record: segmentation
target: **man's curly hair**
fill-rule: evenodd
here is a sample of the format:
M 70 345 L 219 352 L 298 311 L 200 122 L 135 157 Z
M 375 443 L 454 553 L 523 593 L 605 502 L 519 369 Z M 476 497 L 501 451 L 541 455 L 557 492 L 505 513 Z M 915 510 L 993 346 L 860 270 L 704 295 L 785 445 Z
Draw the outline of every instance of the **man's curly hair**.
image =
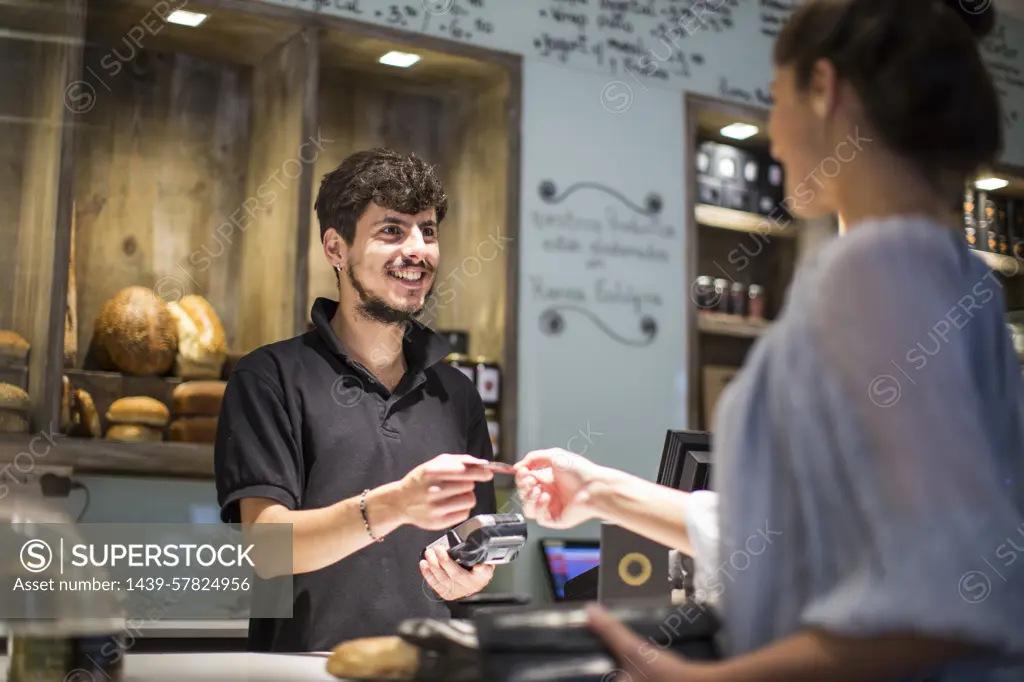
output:
M 340 166 L 323 177 L 315 204 L 315 209 L 319 222 L 322 243 L 328 229 L 333 227 L 347 244 L 353 244 L 357 221 L 371 202 L 407 214 L 415 214 L 431 208 L 436 209 L 437 223 L 441 223 L 447 212 L 447 198 L 441 182 L 430 165 L 414 154 L 406 156 L 388 148 L 376 148 L 349 155 Z

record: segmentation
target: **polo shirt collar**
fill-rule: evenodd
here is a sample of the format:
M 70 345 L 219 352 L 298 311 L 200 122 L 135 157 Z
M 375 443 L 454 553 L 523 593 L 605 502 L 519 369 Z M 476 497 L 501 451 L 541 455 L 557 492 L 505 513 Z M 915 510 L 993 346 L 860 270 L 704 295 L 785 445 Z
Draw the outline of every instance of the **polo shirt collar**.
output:
M 407 325 L 403 341 L 403 349 L 409 373 L 416 374 L 444 360 L 453 350 L 449 343 L 440 335 L 418 321 L 413 321 Z M 337 310 L 339 302 L 319 296 L 314 302 L 311 312 L 311 317 L 317 334 L 332 352 L 340 356 L 351 364 L 352 358 L 331 326 L 331 321 Z

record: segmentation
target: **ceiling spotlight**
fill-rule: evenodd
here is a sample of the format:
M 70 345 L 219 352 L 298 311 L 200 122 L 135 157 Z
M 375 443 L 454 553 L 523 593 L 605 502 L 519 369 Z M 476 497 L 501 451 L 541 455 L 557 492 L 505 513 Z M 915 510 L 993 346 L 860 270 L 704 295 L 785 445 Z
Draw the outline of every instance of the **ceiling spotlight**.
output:
M 405 68 L 414 64 L 420 60 L 420 56 L 414 54 L 392 51 L 380 57 L 379 63 L 387 65 Z
M 1006 187 L 1009 183 L 1007 180 L 994 177 L 990 177 L 977 180 L 975 183 L 976 188 L 987 191 L 994 191 Z
M 197 27 L 205 21 L 208 15 L 182 10 L 177 10 L 168 15 L 167 22 L 192 27 Z
M 737 122 L 724 127 L 719 132 L 724 136 L 733 139 L 744 140 L 756 134 L 760 129 L 756 126 L 744 123 Z

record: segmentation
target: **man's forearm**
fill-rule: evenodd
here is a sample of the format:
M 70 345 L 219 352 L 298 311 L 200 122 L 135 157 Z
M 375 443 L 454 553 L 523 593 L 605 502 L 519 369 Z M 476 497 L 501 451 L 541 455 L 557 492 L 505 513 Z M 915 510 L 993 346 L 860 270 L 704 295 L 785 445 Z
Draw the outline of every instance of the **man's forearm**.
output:
M 945 641 L 908 635 L 899 635 L 864 638 L 843 637 L 816 631 L 807 631 L 792 636 L 754 652 L 709 666 L 708 682 L 822 682 L 885 682 L 928 670 L 955 660 L 971 656 L 975 651 L 971 646 L 961 642 Z
M 257 523 L 291 524 L 293 553 L 292 572 L 298 574 L 315 571 L 338 562 L 371 544 L 360 509 L 360 497 L 356 496 L 323 508 L 310 510 L 288 510 L 278 505 L 270 507 L 258 516 Z M 398 482 L 381 486 L 369 492 L 366 499 L 367 515 L 374 537 L 384 537 L 407 522 L 398 498 Z
M 591 484 L 590 489 L 592 503 L 602 519 L 691 556 L 694 552 L 687 529 L 684 504 L 688 493 L 656 484 L 626 473 L 609 469 L 604 476 Z

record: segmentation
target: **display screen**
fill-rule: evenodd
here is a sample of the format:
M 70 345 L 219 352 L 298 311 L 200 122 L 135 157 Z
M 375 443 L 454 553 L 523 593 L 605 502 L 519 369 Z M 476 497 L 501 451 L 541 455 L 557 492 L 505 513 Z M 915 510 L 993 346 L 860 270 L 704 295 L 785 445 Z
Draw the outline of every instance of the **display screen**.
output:
M 545 557 L 552 583 L 552 588 L 556 598 L 560 600 L 564 598 L 564 587 L 566 582 L 584 572 L 599 565 L 600 550 L 598 546 L 574 546 L 550 545 L 544 547 Z

